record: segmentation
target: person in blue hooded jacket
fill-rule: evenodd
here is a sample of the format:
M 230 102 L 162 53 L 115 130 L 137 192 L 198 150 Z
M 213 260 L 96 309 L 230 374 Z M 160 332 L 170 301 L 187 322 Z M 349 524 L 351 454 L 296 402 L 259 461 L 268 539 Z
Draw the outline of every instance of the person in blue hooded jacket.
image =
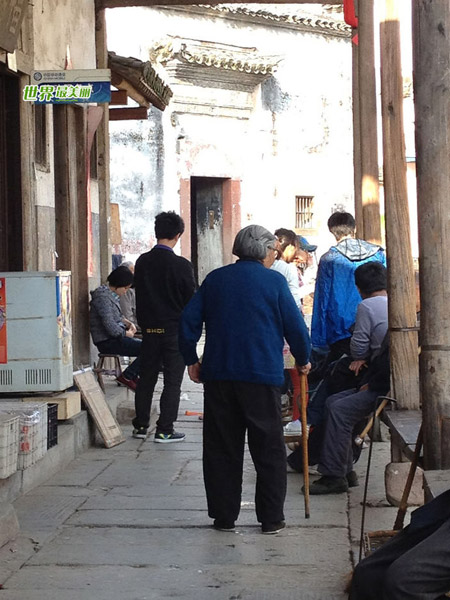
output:
M 330 217 L 327 224 L 330 231 L 335 237 L 337 243 L 328 250 L 320 259 L 315 287 L 314 296 L 313 312 L 311 326 L 311 339 L 313 347 L 323 348 L 327 346 L 329 350 L 328 363 L 336 360 L 344 354 L 350 354 L 351 329 L 355 321 L 357 307 L 361 301 L 361 297 L 355 285 L 354 272 L 360 265 L 370 261 L 377 261 L 386 266 L 386 259 L 384 250 L 381 246 L 359 239 L 355 239 L 355 221 L 353 216 L 346 212 L 335 212 Z

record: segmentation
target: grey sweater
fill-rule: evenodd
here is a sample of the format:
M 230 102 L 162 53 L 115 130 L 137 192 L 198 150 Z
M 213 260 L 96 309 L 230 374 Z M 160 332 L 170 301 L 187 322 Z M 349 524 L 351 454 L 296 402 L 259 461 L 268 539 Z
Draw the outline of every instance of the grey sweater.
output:
M 119 338 L 125 336 L 126 331 L 126 327 L 122 320 L 122 314 L 118 297 L 111 291 L 107 285 L 103 285 L 91 292 L 90 313 L 90 331 L 94 344 L 96 344 L 114 338 Z
M 379 348 L 386 334 L 388 326 L 388 313 L 387 296 L 375 296 L 373 297 L 364 299 L 358 306 L 355 325 L 350 344 L 351 357 L 355 360 L 370 359 Z

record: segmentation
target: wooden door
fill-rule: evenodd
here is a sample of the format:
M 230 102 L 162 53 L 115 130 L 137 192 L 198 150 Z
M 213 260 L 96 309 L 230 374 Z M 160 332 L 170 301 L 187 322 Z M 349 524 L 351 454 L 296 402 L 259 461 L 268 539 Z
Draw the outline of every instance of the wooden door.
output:
M 219 178 L 199 177 L 191 177 L 191 198 L 192 206 L 191 213 L 192 225 L 191 229 L 192 249 L 192 260 L 198 282 L 200 285 L 208 273 L 214 269 L 224 265 L 223 249 L 223 179 Z

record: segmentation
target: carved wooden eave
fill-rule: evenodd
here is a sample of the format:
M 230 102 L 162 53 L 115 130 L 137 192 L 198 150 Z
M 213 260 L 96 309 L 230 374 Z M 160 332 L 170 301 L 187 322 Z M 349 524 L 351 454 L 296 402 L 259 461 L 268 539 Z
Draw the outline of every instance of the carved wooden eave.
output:
M 279 56 L 261 56 L 255 48 L 247 48 L 205 41 L 192 40 L 185 38 L 171 38 L 166 45 L 155 47 L 149 51 L 151 60 L 161 62 L 172 82 L 189 82 L 202 87 L 215 87 L 252 92 L 256 86 L 269 77 L 276 71 L 278 63 L 283 59 Z
M 120 89 L 126 90 L 128 95 L 141 106 L 148 108 L 153 105 L 162 111 L 166 108 L 173 94 L 169 86 L 164 83 L 152 66 L 150 62 L 144 62 L 132 57 L 124 57 L 116 55 L 114 52 L 108 52 L 108 66 L 111 70 L 111 84 Z

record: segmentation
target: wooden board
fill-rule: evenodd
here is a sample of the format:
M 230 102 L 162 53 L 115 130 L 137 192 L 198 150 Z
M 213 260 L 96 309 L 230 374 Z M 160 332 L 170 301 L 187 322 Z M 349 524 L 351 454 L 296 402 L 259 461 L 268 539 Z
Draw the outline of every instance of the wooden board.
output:
M 57 412 L 57 420 L 67 420 L 80 413 L 81 409 L 81 401 L 80 392 L 76 391 L 68 391 L 57 394 L 23 397 L 22 402 L 38 402 L 55 403 L 58 405 Z
M 85 371 L 74 373 L 74 380 L 81 393 L 83 399 L 101 435 L 106 447 L 110 448 L 126 440 L 119 425 L 105 399 L 105 397 L 91 369 Z

